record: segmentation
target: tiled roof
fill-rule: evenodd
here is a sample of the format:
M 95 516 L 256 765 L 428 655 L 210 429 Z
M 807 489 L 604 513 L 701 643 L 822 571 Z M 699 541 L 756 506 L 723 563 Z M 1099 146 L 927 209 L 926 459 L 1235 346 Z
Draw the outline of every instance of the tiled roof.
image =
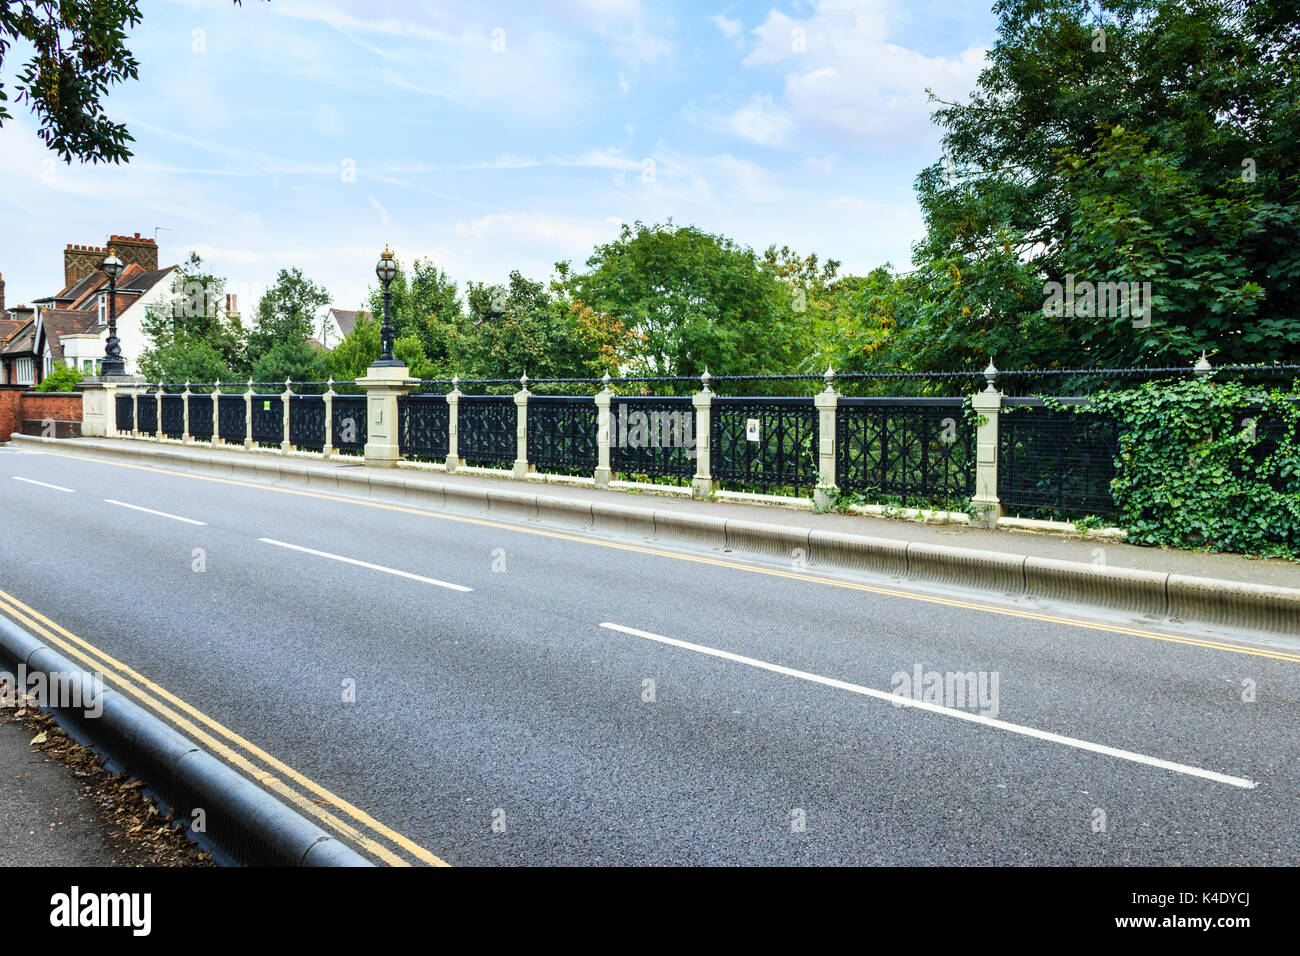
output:
M 350 334 L 360 317 L 362 321 L 367 321 L 373 317 L 371 312 L 359 310 L 343 310 L 331 308 L 330 311 L 344 336 Z
M 28 320 L 25 328 L 10 340 L 3 350 L 3 354 L 8 355 L 30 353 L 34 352 L 35 325 L 34 320 Z
M 178 266 L 170 266 L 163 269 L 148 271 L 140 270 L 140 274 L 134 277 L 127 283 L 118 285 L 119 290 L 127 290 L 136 291 L 142 294 L 150 290 L 175 270 Z
M 0 318 L 0 345 L 4 344 L 26 324 L 28 320 L 10 319 Z
M 41 321 L 43 331 L 49 344 L 52 357 L 56 360 L 61 360 L 63 356 L 61 337 L 65 335 L 85 333 L 96 324 L 97 314 L 96 310 L 47 310 L 42 312 Z

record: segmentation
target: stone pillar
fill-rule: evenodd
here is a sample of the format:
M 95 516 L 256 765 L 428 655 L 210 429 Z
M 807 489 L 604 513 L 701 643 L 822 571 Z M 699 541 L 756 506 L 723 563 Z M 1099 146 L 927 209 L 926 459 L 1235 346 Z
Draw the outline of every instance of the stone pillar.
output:
M 409 371 L 405 365 L 382 366 L 372 365 L 365 376 L 356 380 L 356 384 L 366 390 L 367 399 L 367 441 L 363 451 L 366 465 L 383 468 L 393 468 L 400 457 L 398 426 L 398 397 L 407 394 L 419 385 L 419 381 L 409 377 Z
M 825 375 L 826 389 L 815 397 L 815 404 L 818 411 L 818 466 L 819 480 L 814 492 L 814 506 L 821 511 L 829 509 L 838 495 L 837 474 L 837 413 L 839 396 L 834 387 L 835 372 L 829 366 Z
M 254 445 L 252 437 L 252 415 L 253 383 L 251 377 L 247 384 L 247 389 L 245 393 L 245 431 L 244 446 L 245 450 L 251 450 Z
M 210 439 L 210 443 L 214 448 L 219 446 L 223 443 L 220 436 L 219 403 L 221 391 L 221 384 L 218 378 L 214 385 L 214 389 L 211 396 L 212 406 L 212 435 Z
M 517 457 L 514 463 L 513 474 L 515 478 L 522 479 L 534 471 L 534 467 L 527 461 L 527 407 L 529 392 L 527 386 L 528 379 L 526 373 L 520 378 L 521 390 L 513 395 L 517 411 L 517 425 L 516 429 L 517 449 Z
M 282 454 L 288 455 L 291 447 L 290 440 L 290 402 L 293 394 L 291 388 L 291 378 L 286 377 L 285 390 L 281 397 L 283 406 L 282 411 L 283 416 L 282 423 L 282 437 L 281 448 Z
M 164 383 L 160 381 L 158 384 L 158 390 L 155 396 L 156 407 L 155 410 L 155 423 L 156 427 L 155 436 L 156 441 L 161 442 L 164 436 L 163 431 L 162 404 L 162 400 L 164 392 Z
M 598 463 L 594 476 L 595 483 L 598 488 L 607 488 L 612 477 L 610 432 L 611 428 L 611 410 L 613 393 L 610 388 L 610 377 L 607 371 L 602 378 L 603 389 L 594 397 L 598 410 L 597 429 Z
M 182 444 L 189 444 L 193 441 L 190 432 L 190 400 L 191 394 L 190 385 L 191 383 L 187 380 L 185 384 L 185 389 L 182 394 L 183 410 L 183 417 L 182 440 Z
M 711 416 L 712 394 L 708 386 L 711 377 L 706 369 L 701 376 L 702 390 L 691 397 L 696 417 L 696 472 L 692 481 L 692 497 L 699 499 L 711 498 L 717 490 L 717 483 L 711 478 Z
M 997 494 L 998 483 L 999 418 L 1003 395 L 994 385 L 997 370 L 991 360 L 984 374 L 988 382 L 986 389 L 972 397 L 972 407 L 979 419 L 976 435 L 976 485 L 971 508 L 971 527 L 996 528 L 998 519 L 1004 512 Z
M 133 406 L 132 415 L 132 437 L 139 437 L 139 402 L 141 391 L 134 391 L 132 397 Z
M 333 435 L 332 420 L 332 404 L 335 393 L 333 389 L 334 381 L 330 375 L 327 384 L 327 389 L 324 395 L 324 442 L 322 450 L 323 458 L 328 459 L 333 455 L 332 439 Z
M 116 414 L 116 397 L 120 394 L 132 395 L 133 407 L 132 435 L 136 431 L 134 406 L 135 398 L 144 382 L 143 378 L 131 376 L 96 376 L 82 380 L 77 387 L 82 393 L 83 408 L 82 433 L 84 437 L 119 437 Z
M 461 393 L 458 387 L 459 382 L 458 375 L 454 375 L 452 382 L 453 388 L 446 396 L 449 408 L 448 455 L 446 461 L 446 471 L 451 474 L 464 465 L 459 453 L 458 425 L 459 417 L 458 410 Z

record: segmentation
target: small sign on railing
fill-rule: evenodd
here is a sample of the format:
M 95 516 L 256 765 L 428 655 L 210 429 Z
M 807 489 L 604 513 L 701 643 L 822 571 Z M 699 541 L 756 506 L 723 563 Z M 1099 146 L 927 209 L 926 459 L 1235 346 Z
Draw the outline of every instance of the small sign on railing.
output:
M 760 419 L 751 418 L 746 420 L 746 439 L 751 442 L 756 442 L 760 441 Z

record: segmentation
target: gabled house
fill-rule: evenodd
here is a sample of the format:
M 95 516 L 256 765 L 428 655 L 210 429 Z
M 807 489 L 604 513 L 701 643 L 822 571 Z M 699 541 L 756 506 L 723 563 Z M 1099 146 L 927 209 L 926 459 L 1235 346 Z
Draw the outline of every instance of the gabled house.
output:
M 159 268 L 156 241 L 135 236 L 111 236 L 106 247 L 67 244 L 64 253 L 65 286 L 59 293 L 33 301 L 32 330 L 29 352 L 14 352 L 11 360 L 16 369 L 21 359 L 32 358 L 34 385 L 59 364 L 78 368 L 85 374 L 94 374 L 102 360 L 108 333 L 108 276 L 98 267 L 110 253 L 122 260 L 126 267 L 117 281 L 113 296 L 118 334 L 128 374 L 135 374 L 139 356 L 150 344 L 143 334 L 143 323 L 148 307 L 162 303 L 171 295 L 170 280 L 177 266 Z
M 373 316 L 369 311 L 345 310 L 330 308 L 323 321 L 320 334 L 317 338 L 323 348 L 327 350 L 336 347 L 355 327 L 358 321 L 369 321 Z
M 21 306 L 5 314 L 4 326 L 0 330 L 0 384 L 11 385 L 36 385 L 39 381 L 35 347 L 35 329 L 34 310 Z

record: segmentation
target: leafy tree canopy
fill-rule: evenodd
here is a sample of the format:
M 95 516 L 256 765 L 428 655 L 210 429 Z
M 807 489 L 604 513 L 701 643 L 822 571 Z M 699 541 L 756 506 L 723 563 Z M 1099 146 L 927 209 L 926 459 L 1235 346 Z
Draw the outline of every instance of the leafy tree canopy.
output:
M 330 301 L 329 293 L 304 275 L 296 266 L 280 270 L 276 281 L 259 300 L 254 327 L 249 336 L 249 349 L 252 356 L 262 356 L 278 344 L 296 345 L 313 336 L 316 329 L 318 316 Z
M 945 157 L 921 173 L 916 182 L 928 235 L 915 249 L 914 299 L 889 357 L 919 368 L 968 368 L 995 352 L 1004 366 L 1185 362 L 1191 349 L 1216 348 L 1222 360 L 1255 361 L 1300 355 L 1300 214 L 1300 100 L 1297 96 L 1300 28 L 1292 0 L 998 0 L 999 37 L 968 103 L 941 103 L 934 117 L 944 131 Z M 1150 324 L 1044 313 L 1046 282 L 1083 281 L 1151 282 Z
M 139 63 L 126 44 L 126 32 L 141 22 L 138 0 L 10 0 L 0 7 L 0 71 L 13 42 L 20 41 L 31 48 L 32 56 L 17 70 L 16 97 L 36 114 L 40 124 L 38 135 L 48 147 L 69 163 L 75 158 L 81 161 L 122 163 L 132 156 L 127 144 L 134 141 L 124 125 L 107 119 L 103 102 L 112 86 L 138 77 Z M 6 107 L 8 96 L 0 80 L 0 126 L 13 116 Z

